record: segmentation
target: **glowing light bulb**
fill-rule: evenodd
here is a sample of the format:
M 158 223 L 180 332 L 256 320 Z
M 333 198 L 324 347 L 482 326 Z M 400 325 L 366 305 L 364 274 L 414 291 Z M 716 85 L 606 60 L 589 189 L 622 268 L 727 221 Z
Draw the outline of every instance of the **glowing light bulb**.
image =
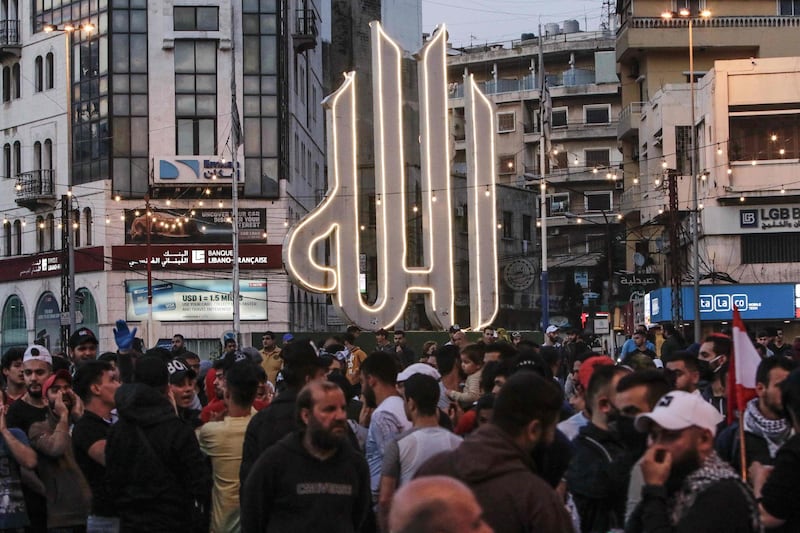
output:
M 741 202 L 745 202 L 745 198 L 742 194 L 742 196 L 740 196 L 739 201 Z
M 773 142 L 777 141 L 777 136 L 776 134 L 772 134 L 770 138 L 771 141 Z
M 414 213 L 418 212 L 418 207 L 415 205 L 412 206 L 412 210 Z
M 730 175 L 733 173 L 733 170 L 730 168 L 727 169 L 727 174 Z
M 485 196 L 489 197 L 491 194 L 489 186 L 487 185 L 485 192 Z
M 167 199 L 165 203 L 168 206 L 172 205 L 171 204 L 171 200 Z
M 638 177 L 634 177 L 636 178 L 632 178 L 634 179 L 632 180 L 634 185 L 638 185 L 639 184 L 639 180 Z
M 662 163 L 662 168 L 667 168 L 667 164 L 666 160 L 663 160 Z
M 121 196 L 116 194 L 114 198 L 116 202 L 120 202 L 121 200 Z
M 654 185 L 657 187 L 659 187 L 661 182 L 660 179 L 656 178 L 654 181 Z
M 786 191 L 783 185 L 782 184 L 780 191 L 781 194 L 785 194 Z

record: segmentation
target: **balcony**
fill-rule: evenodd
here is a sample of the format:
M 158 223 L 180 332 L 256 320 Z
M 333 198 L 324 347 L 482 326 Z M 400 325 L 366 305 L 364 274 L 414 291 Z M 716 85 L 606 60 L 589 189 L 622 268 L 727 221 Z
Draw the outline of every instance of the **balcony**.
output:
M 564 126 L 554 126 L 551 131 L 551 138 L 552 142 L 559 141 L 585 139 L 610 138 L 616 138 L 618 126 L 616 122 L 600 123 L 570 122 Z
M 302 53 L 308 50 L 315 48 L 317 44 L 318 32 L 316 13 L 310 9 L 298 9 L 294 30 L 292 34 L 292 39 L 294 47 L 296 53 Z
M 21 47 L 19 31 L 19 20 L 0 20 L 0 61 L 12 57 L 20 57 L 20 53 Z
M 546 74 L 546 82 L 553 98 L 567 96 L 591 93 L 607 93 L 616 94 L 616 84 L 606 84 L 596 85 L 596 76 L 594 70 L 572 68 L 557 74 Z M 522 99 L 520 93 L 527 92 L 534 93 L 525 95 L 528 98 L 539 99 L 539 78 L 530 74 L 519 79 L 504 79 L 490 80 L 476 83 L 480 90 L 486 95 L 496 95 L 495 101 L 502 101 L 504 98 L 509 101 Z M 449 99 L 463 98 L 463 83 L 450 83 L 449 88 Z M 599 87 L 614 88 L 605 90 Z
M 16 204 L 32 210 L 42 206 L 52 207 L 55 203 L 56 197 L 54 185 L 55 177 L 55 170 L 51 169 L 40 169 L 21 174 L 16 177 Z
M 692 19 L 694 29 L 695 47 L 723 48 L 756 51 L 760 57 L 787 55 L 779 52 L 786 42 L 794 42 L 800 26 L 800 17 L 786 16 L 752 16 L 713 16 L 707 19 L 697 18 Z M 659 17 L 632 17 L 623 21 L 617 32 L 617 61 L 624 61 L 629 57 L 637 56 L 645 49 L 685 49 L 688 29 L 688 19 L 677 17 L 666 19 Z M 764 41 L 764 32 L 769 32 L 771 37 L 770 42 Z M 706 28 L 716 30 L 712 32 L 703 32 Z
M 641 115 L 642 109 L 646 102 L 632 102 L 620 112 L 617 127 L 617 139 L 621 140 L 631 135 L 635 135 L 638 131 L 641 120 Z

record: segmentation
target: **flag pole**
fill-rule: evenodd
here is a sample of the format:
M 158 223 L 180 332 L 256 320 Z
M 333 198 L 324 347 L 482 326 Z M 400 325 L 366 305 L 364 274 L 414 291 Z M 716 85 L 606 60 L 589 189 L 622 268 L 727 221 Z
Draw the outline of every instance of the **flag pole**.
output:
M 739 425 L 740 455 L 741 475 L 742 479 L 746 484 L 748 475 L 747 473 L 746 450 L 744 424 L 744 409 L 739 409 Z M 741 399 L 741 395 L 739 391 L 736 392 L 739 399 L 736 403 L 740 403 Z

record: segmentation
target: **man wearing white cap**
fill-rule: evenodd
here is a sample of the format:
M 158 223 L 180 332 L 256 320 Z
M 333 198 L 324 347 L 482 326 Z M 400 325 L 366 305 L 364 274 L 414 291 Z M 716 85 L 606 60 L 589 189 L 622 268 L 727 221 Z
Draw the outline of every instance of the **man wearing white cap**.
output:
M 558 335 L 558 326 L 551 325 L 546 328 L 545 333 L 544 339 L 543 346 L 560 347 L 561 345 L 560 339 Z
M 636 417 L 636 429 L 650 434 L 651 444 L 640 463 L 645 485 L 642 490 L 642 499 L 627 523 L 626 531 L 758 532 L 760 528 L 757 504 L 750 490 L 729 465 L 719 458 L 714 450 L 714 437 L 717 425 L 723 418 L 714 407 L 699 396 L 682 391 L 672 391 L 661 398 L 652 412 Z

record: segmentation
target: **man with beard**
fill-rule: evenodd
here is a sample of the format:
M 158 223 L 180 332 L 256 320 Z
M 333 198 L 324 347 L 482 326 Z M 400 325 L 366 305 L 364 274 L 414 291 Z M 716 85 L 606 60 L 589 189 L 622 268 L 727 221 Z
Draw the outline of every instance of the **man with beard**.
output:
M 288 434 L 297 429 L 297 420 L 295 416 L 295 406 L 298 394 L 303 387 L 312 380 L 323 379 L 326 369 L 324 361 L 318 357 L 310 343 L 306 341 L 294 341 L 284 346 L 282 353 L 284 361 L 283 375 L 285 387 L 273 400 L 269 406 L 253 416 L 247 426 L 243 443 L 242 460 L 240 471 L 240 485 L 243 487 L 251 467 L 265 450 L 276 443 Z
M 567 487 L 574 499 L 580 518 L 582 533 L 597 532 L 603 533 L 623 525 L 625 503 L 624 492 L 628 484 L 630 469 L 635 461 L 626 452 L 625 446 L 615 428 L 609 426 L 619 418 L 619 413 L 615 406 L 616 387 L 621 378 L 630 372 L 623 367 L 601 366 L 595 370 L 589 382 L 586 394 L 586 407 L 591 417 L 589 423 L 581 429 L 578 436 L 573 442 L 574 454 L 566 473 Z
M 49 352 L 45 347 L 38 345 L 31 345 L 25 351 L 23 357 L 23 373 L 27 392 L 17 401 L 11 404 L 8 408 L 6 420 L 8 427 L 20 428 L 27 436 L 32 423 L 43 421 L 47 418 L 47 406 L 42 394 L 42 386 L 52 374 L 52 358 Z M 23 484 L 23 492 L 30 522 L 30 531 L 42 531 L 46 529 L 46 501 L 42 494 Z
M 2 357 L 2 371 L 5 382 L 5 387 L 2 393 L 2 400 L 4 405 L 10 405 L 23 396 L 26 391 L 23 366 L 23 358 L 25 350 L 23 348 L 15 347 L 7 350 Z
M 29 437 L 33 447 L 38 452 L 38 464 L 37 471 L 44 486 L 47 505 L 47 530 L 57 529 L 76 533 L 85 527 L 91 505 L 91 492 L 88 484 L 76 462 L 70 432 L 70 412 L 82 414 L 82 402 L 72 390 L 72 378 L 67 370 L 61 369 L 49 377 L 42 386 L 42 394 L 48 403 L 46 420 L 31 424 L 29 431 Z
M 241 511 L 242 531 L 248 532 L 323 531 L 327 533 L 353 533 L 359 531 L 367 515 L 370 503 L 369 473 L 363 457 L 347 443 L 346 401 L 341 390 L 336 384 L 325 381 L 313 381 L 298 393 L 296 404 L 298 423 L 303 428 L 288 435 L 262 454 L 254 466 L 243 487 Z
M 723 417 L 711 405 L 698 396 L 682 391 L 672 391 L 661 398 L 652 413 L 639 415 L 636 419 L 636 429 L 649 433 L 651 443 L 640 464 L 645 484 L 642 490 L 642 499 L 627 524 L 626 531 L 726 532 L 747 533 L 760 531 L 758 506 L 750 490 L 731 467 L 717 456 L 713 446 L 716 427 Z
M 98 341 L 94 333 L 88 328 L 82 327 L 75 331 L 69 338 L 69 354 L 73 364 L 78 365 L 85 361 L 96 359 L 98 350 Z
M 744 415 L 744 425 L 746 464 L 748 468 L 755 462 L 768 466 L 774 465 L 776 454 L 792 435 L 792 424 L 784 418 L 781 397 L 781 385 L 795 367 L 792 361 L 784 357 L 773 356 L 762 360 L 756 371 L 756 397 L 747 403 Z M 733 443 L 731 450 L 730 461 L 735 470 L 740 471 L 741 465 L 741 456 L 738 424 L 733 424 L 720 435 L 720 441 L 728 434 Z
M 486 523 L 498 532 L 509 533 L 540 531 L 566 533 L 574 531 L 562 500 L 538 473 L 531 452 L 541 444 L 552 444 L 555 434 L 555 423 L 564 398 L 556 383 L 533 372 L 518 372 L 508 379 L 497 395 L 491 420 L 465 439 L 457 449 L 439 454 L 428 460 L 417 472 L 416 477 L 444 475 L 457 478 L 470 487 L 483 510 Z
M 617 385 L 617 392 L 614 399 L 615 406 L 620 415 L 615 424 L 618 433 L 631 456 L 639 460 L 647 448 L 647 435 L 636 430 L 635 425 L 635 417 L 641 414 L 651 412 L 659 400 L 672 389 L 671 385 L 662 371 L 652 369 L 639 371 L 629 374 L 620 379 Z M 630 479 L 627 491 L 627 501 L 625 517 L 627 521 L 640 500 L 643 483 L 640 465 L 636 463 L 630 471 Z

